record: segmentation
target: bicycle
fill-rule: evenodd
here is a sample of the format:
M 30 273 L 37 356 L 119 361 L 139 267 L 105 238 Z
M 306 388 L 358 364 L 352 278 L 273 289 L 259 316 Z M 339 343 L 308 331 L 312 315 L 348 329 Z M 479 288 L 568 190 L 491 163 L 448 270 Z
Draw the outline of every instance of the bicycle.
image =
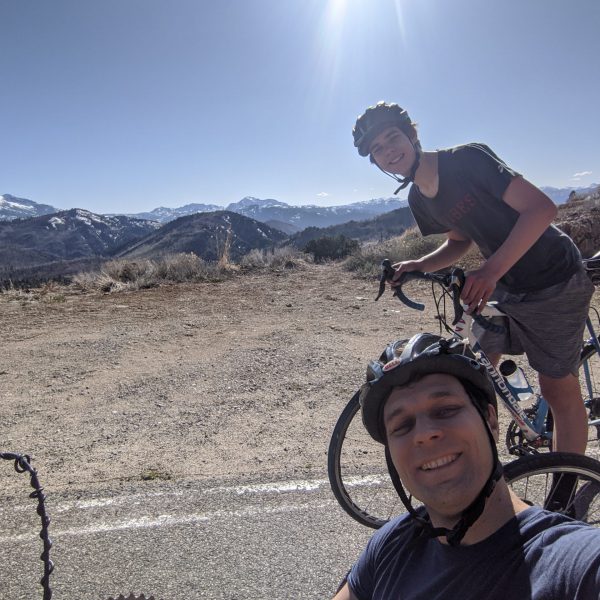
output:
M 413 272 L 405 273 L 394 293 L 402 302 L 413 309 L 424 310 L 424 305 L 411 301 L 401 289 L 410 280 L 419 279 L 431 282 L 441 327 L 469 343 L 474 352 L 478 352 L 493 380 L 497 394 L 513 418 L 506 439 L 509 451 L 521 458 L 504 465 L 505 477 L 518 496 L 531 503 L 551 508 L 557 500 L 556 491 L 561 489 L 560 481 L 568 482 L 568 498 L 560 497 L 563 510 L 579 519 L 600 526 L 600 462 L 587 456 L 568 453 L 538 453 L 542 449 L 550 447 L 552 430 L 551 414 L 540 395 L 536 395 L 536 404 L 529 409 L 523 409 L 504 377 L 484 355 L 472 331 L 472 323 L 476 320 L 483 328 L 498 327 L 488 319 L 503 314 L 492 304 L 488 304 L 479 316 L 466 314 L 460 300 L 460 292 L 465 274 L 458 268 L 449 273 L 431 273 Z M 328 454 L 328 474 L 333 493 L 344 510 L 357 521 L 370 527 L 379 528 L 403 508 L 388 475 L 381 446 L 370 438 L 357 415 L 360 409 L 357 391 L 339 417 L 331 438 Z M 598 443 L 598 416 L 600 388 L 596 387 L 590 362 L 600 351 L 600 341 L 588 317 L 589 339 L 584 342 L 581 356 L 587 392 L 586 404 L 590 415 L 589 423 Z M 383 273 L 380 284 L 379 298 L 393 272 L 390 261 L 382 262 Z M 451 297 L 455 315 L 450 326 L 445 314 L 445 299 Z M 600 260 L 594 259 L 593 264 L 587 263 L 587 268 L 600 269 Z M 442 286 L 442 295 L 437 299 L 435 295 L 435 285 Z

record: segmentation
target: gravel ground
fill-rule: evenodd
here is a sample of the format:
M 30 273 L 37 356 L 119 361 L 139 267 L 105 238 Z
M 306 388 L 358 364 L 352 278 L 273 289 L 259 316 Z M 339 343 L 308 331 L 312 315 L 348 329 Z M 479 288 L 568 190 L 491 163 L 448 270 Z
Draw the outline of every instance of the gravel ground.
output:
M 388 295 L 375 303 L 376 282 L 356 279 L 336 265 L 308 265 L 291 271 L 239 275 L 220 283 L 184 284 L 109 294 L 83 294 L 59 288 L 40 293 L 0 295 L 0 329 L 4 342 L 0 358 L 0 450 L 30 454 L 47 490 L 110 489 L 144 479 L 264 478 L 305 475 L 323 477 L 328 441 L 337 417 L 363 378 L 367 361 L 377 356 L 387 342 L 423 330 L 438 331 L 430 299 L 425 314 L 410 310 Z M 3 495 L 23 489 L 17 477 L 2 477 Z M 428 285 L 414 283 L 411 289 L 416 298 L 427 299 Z

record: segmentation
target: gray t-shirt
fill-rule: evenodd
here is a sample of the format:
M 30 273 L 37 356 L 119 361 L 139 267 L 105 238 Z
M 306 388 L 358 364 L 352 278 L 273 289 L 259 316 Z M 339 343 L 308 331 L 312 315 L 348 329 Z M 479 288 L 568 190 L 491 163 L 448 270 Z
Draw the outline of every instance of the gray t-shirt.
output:
M 485 258 L 493 254 L 507 238 L 520 214 L 502 200 L 503 194 L 513 178 L 520 175 L 503 163 L 485 144 L 471 143 L 438 152 L 439 189 L 434 199 L 423 196 L 416 185 L 412 186 L 409 193 L 409 205 L 422 234 L 444 233 L 454 230 L 474 241 Z M 580 268 L 581 255 L 571 239 L 552 224 L 524 255 L 499 281 L 499 285 L 515 293 L 536 291 L 567 280 Z
M 411 544 L 415 530 L 414 521 L 409 517 L 403 516 L 393 520 L 376 532 L 348 576 L 348 584 L 359 600 L 424 600 L 443 599 L 478 600 L 589 600 L 600 598 L 600 530 L 558 514 L 533 507 L 518 514 L 488 538 L 476 544 L 454 547 L 443 544 L 436 539 L 421 539 Z

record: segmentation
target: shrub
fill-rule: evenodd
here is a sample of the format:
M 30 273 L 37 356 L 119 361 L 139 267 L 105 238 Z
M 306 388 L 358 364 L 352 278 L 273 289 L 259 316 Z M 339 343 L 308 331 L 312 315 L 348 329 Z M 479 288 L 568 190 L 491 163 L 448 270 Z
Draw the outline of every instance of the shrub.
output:
M 291 246 L 285 246 L 268 250 L 254 249 L 242 257 L 240 261 L 240 265 L 244 270 L 265 269 L 284 269 L 301 268 L 305 260 L 299 251 Z
M 80 273 L 73 278 L 73 285 L 84 291 L 98 290 L 105 293 L 116 291 L 154 287 L 163 283 L 179 283 L 189 281 L 212 281 L 221 279 L 227 270 L 213 263 L 208 263 L 193 253 L 181 253 L 173 255 L 168 255 L 157 260 L 145 260 L 137 261 L 115 260 L 105 263 L 100 272 L 92 273 L 86 272 Z
M 114 260 L 105 263 L 102 268 L 102 272 L 109 277 L 122 283 L 131 283 L 136 282 L 145 277 L 151 276 L 154 270 L 154 264 L 148 260 L 136 261 Z
M 156 263 L 156 275 L 158 280 L 173 282 L 179 282 L 205 280 L 213 278 L 218 271 L 217 267 L 208 263 L 194 253 L 180 253 L 173 255 L 166 256 Z
M 323 237 L 312 240 L 308 242 L 303 251 L 308 254 L 312 254 L 315 262 L 322 262 L 328 260 L 338 260 L 346 257 L 352 253 L 357 251 L 361 248 L 359 242 L 342 234 L 332 237 Z
M 381 260 L 388 258 L 394 262 L 417 259 L 434 251 L 445 241 L 446 236 L 442 234 L 423 237 L 417 228 L 410 228 L 401 235 L 377 244 L 365 245 L 358 251 L 353 253 L 344 263 L 344 267 L 362 277 L 368 277 L 379 276 Z M 478 250 L 475 246 L 469 253 L 460 259 L 456 264 L 466 269 L 472 269 L 479 265 L 482 259 Z

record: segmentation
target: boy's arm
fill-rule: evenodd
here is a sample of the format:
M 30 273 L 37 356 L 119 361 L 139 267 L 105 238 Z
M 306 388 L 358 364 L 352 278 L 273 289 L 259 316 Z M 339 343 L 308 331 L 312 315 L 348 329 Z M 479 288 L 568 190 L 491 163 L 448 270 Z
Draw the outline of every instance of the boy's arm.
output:
M 558 209 L 550 199 L 540 190 L 522 177 L 518 176 L 513 179 L 504 192 L 503 201 L 519 213 L 518 219 L 503 244 L 484 262 L 480 268 L 469 272 L 462 295 L 463 300 L 468 304 L 470 312 L 484 306 L 494 290 L 497 282 L 527 251 L 539 238 L 552 222 L 556 215 Z

